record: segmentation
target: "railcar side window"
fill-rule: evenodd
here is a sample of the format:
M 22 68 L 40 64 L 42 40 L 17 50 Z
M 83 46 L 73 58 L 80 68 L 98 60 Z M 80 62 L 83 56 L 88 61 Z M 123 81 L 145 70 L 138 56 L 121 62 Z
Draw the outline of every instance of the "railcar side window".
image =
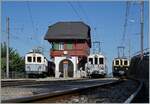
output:
M 37 62 L 41 63 L 41 57 L 37 57 Z
M 98 58 L 96 56 L 95 58 L 95 64 L 99 63 L 98 62 Z
M 32 62 L 32 58 L 29 56 L 28 58 L 27 56 L 27 61 L 30 62 Z
M 89 61 L 92 65 L 93 63 L 93 58 L 89 58 Z
M 116 62 L 116 65 L 119 65 L 119 60 L 116 60 L 115 64 Z
M 99 58 L 99 64 L 104 64 L 104 58 Z
M 128 65 L 128 61 L 126 59 L 124 62 L 124 65 Z
M 33 57 L 33 62 L 35 62 L 35 57 Z

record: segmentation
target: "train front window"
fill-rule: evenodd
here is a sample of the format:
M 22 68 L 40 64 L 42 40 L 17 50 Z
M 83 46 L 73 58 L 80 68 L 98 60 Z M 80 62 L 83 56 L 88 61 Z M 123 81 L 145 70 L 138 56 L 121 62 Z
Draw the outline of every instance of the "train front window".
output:
M 37 57 L 37 62 L 41 63 L 41 57 Z
M 114 64 L 119 65 L 119 60 L 116 60 L 116 63 Z
M 128 61 L 126 59 L 124 62 L 124 65 L 128 65 Z
M 98 62 L 98 58 L 96 56 L 95 58 L 95 64 L 99 63 Z
M 92 65 L 93 63 L 93 58 L 89 58 L 89 61 Z
M 35 57 L 33 57 L 33 62 L 35 62 Z
M 122 60 L 120 60 L 120 65 L 122 65 Z
M 99 64 L 104 64 L 104 58 L 99 58 Z
M 30 62 L 32 62 L 32 58 L 31 57 L 27 57 L 27 61 Z

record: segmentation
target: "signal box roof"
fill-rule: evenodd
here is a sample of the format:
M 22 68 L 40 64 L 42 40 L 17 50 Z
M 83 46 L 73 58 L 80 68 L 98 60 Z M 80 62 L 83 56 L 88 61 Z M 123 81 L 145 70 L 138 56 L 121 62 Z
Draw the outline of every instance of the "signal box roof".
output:
M 82 22 L 58 22 L 54 24 L 50 26 L 49 26 L 48 30 L 44 38 L 44 39 L 49 41 L 50 42 L 58 40 L 58 41 L 61 40 L 84 40 L 88 41 L 89 44 L 91 44 L 90 28 L 89 26 Z

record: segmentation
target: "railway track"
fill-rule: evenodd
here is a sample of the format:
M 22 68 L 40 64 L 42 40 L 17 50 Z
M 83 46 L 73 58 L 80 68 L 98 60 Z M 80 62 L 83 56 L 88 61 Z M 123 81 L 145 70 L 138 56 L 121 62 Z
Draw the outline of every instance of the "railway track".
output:
M 43 84 L 56 83 L 67 83 L 68 81 L 73 82 L 83 80 L 87 80 L 85 79 L 75 79 L 61 80 L 39 80 L 33 79 L 31 80 L 2 80 L 1 83 L 1 87 L 5 87 L 16 86 L 28 85 L 39 84 Z
M 40 103 L 114 103 L 129 103 L 133 101 L 133 100 L 141 89 L 142 85 L 143 84 L 138 81 L 128 80 L 123 79 L 125 80 L 108 81 L 108 82 L 88 84 L 84 86 L 76 87 L 70 88 L 72 89 L 58 90 L 51 92 L 41 93 L 30 96 L 18 98 L 5 100 L 2 100 L 2 102 L 7 103 L 15 103 L 19 102 L 19 103 L 23 102 Z M 77 83 L 73 83 L 75 84 L 79 83 L 78 81 Z M 86 82 L 82 83 L 83 84 Z
M 31 84 L 31 83 L 35 84 L 37 82 L 34 80 L 11 80 L 7 81 L 1 81 L 1 87 L 13 86 L 26 85 Z

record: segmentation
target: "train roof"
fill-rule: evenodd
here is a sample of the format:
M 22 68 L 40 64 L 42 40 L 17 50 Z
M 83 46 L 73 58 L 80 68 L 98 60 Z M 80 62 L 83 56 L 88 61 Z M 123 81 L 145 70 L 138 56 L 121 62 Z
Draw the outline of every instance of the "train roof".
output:
M 35 52 L 29 52 L 25 54 L 27 55 L 34 54 L 38 54 L 43 56 L 43 57 L 45 56 L 41 53 Z
M 94 56 L 102 57 L 106 57 L 101 53 L 97 54 L 91 54 L 87 57 L 96 57 Z
M 116 57 L 118 58 L 114 58 L 114 60 L 119 59 L 129 59 L 126 57 Z

